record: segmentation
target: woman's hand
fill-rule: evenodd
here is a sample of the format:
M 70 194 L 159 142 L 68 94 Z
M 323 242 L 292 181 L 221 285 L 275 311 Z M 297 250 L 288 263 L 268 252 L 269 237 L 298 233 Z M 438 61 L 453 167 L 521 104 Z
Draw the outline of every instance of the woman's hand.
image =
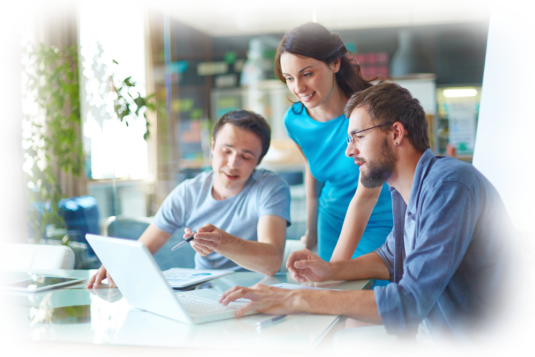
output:
M 315 248 L 317 244 L 317 236 L 316 234 L 312 234 L 307 230 L 305 234 L 300 239 L 300 240 L 305 246 L 305 248 L 311 250 Z

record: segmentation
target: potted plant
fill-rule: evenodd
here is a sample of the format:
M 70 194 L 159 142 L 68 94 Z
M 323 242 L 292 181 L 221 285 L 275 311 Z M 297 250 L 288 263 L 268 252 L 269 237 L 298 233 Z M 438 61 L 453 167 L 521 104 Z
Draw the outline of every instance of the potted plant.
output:
M 28 184 L 27 196 L 28 200 L 29 223 L 33 236 L 34 243 L 42 242 L 42 238 L 52 238 L 61 243 L 76 248 L 77 244 L 71 243 L 65 222 L 58 207 L 59 202 L 65 197 L 58 179 L 61 172 L 77 177 L 83 176 L 85 157 L 81 137 L 80 83 L 79 79 L 78 48 L 74 46 L 68 46 L 61 50 L 55 47 L 41 44 L 38 48 L 28 45 L 25 50 L 23 79 L 24 117 L 23 144 L 25 152 L 24 170 Z M 161 105 L 156 102 L 154 95 L 142 96 L 139 92 L 135 93 L 136 85 L 129 77 L 119 81 L 112 75 L 110 79 L 114 95 L 114 109 L 118 119 L 128 125 L 128 119 L 139 115 L 144 107 L 148 110 L 164 112 Z M 146 111 L 142 111 L 147 130 L 144 135 L 145 140 L 149 137 L 149 123 L 146 116 Z

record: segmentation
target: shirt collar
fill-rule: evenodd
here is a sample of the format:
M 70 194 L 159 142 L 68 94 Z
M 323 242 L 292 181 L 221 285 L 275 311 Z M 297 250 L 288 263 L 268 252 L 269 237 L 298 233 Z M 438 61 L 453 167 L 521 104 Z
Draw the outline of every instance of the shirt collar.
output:
M 418 199 L 422 183 L 430 168 L 433 163 L 436 159 L 434 154 L 430 149 L 426 149 L 420 159 L 415 170 L 415 172 L 407 209 L 409 212 L 413 213 L 416 211 Z M 395 188 L 389 186 L 390 192 L 395 192 L 399 194 Z
M 418 199 L 423 181 L 425 178 L 430 168 L 436 159 L 434 154 L 430 149 L 426 149 L 420 159 L 416 167 L 412 185 L 411 192 L 409 199 L 407 210 L 412 213 L 416 212 L 417 204 L 419 200 Z

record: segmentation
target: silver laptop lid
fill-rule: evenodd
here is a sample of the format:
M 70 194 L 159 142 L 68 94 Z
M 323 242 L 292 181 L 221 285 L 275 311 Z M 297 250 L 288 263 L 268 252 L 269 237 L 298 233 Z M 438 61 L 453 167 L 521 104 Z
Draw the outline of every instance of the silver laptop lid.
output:
M 106 268 L 119 289 L 130 305 L 148 311 L 177 320 L 191 323 L 192 319 L 178 301 L 159 268 L 152 255 L 142 242 L 87 234 L 86 238 L 100 260 Z

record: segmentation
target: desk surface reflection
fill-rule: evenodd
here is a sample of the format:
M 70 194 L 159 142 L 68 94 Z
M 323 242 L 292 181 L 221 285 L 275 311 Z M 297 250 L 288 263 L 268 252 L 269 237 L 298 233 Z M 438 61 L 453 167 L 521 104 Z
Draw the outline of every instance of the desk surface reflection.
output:
M 258 330 L 255 323 L 268 319 L 269 315 L 262 314 L 195 325 L 189 325 L 134 308 L 129 305 L 118 289 L 108 287 L 103 285 L 98 289 L 86 289 L 84 283 L 38 293 L 26 293 L 2 292 L 0 296 L 2 300 L 1 307 L 5 316 L 0 323 L 5 337 L 13 341 L 36 341 L 77 342 L 95 344 L 199 348 L 218 348 L 264 350 L 303 351 L 313 349 L 333 327 L 341 324 L 337 316 L 305 314 L 291 315 L 267 328 Z M 296 283 L 287 273 L 279 274 L 273 277 L 266 277 L 259 273 L 243 272 L 222 277 L 196 287 L 213 289 L 221 293 L 236 285 L 249 286 L 256 284 Z M 51 270 L 47 271 L 33 271 L 33 273 L 44 273 L 62 276 L 89 278 L 95 271 L 81 270 Z M 362 290 L 370 281 L 362 280 L 358 281 L 335 283 L 336 289 L 347 290 Z M 26 273 L 2 273 L 1 282 L 7 282 L 17 280 Z

